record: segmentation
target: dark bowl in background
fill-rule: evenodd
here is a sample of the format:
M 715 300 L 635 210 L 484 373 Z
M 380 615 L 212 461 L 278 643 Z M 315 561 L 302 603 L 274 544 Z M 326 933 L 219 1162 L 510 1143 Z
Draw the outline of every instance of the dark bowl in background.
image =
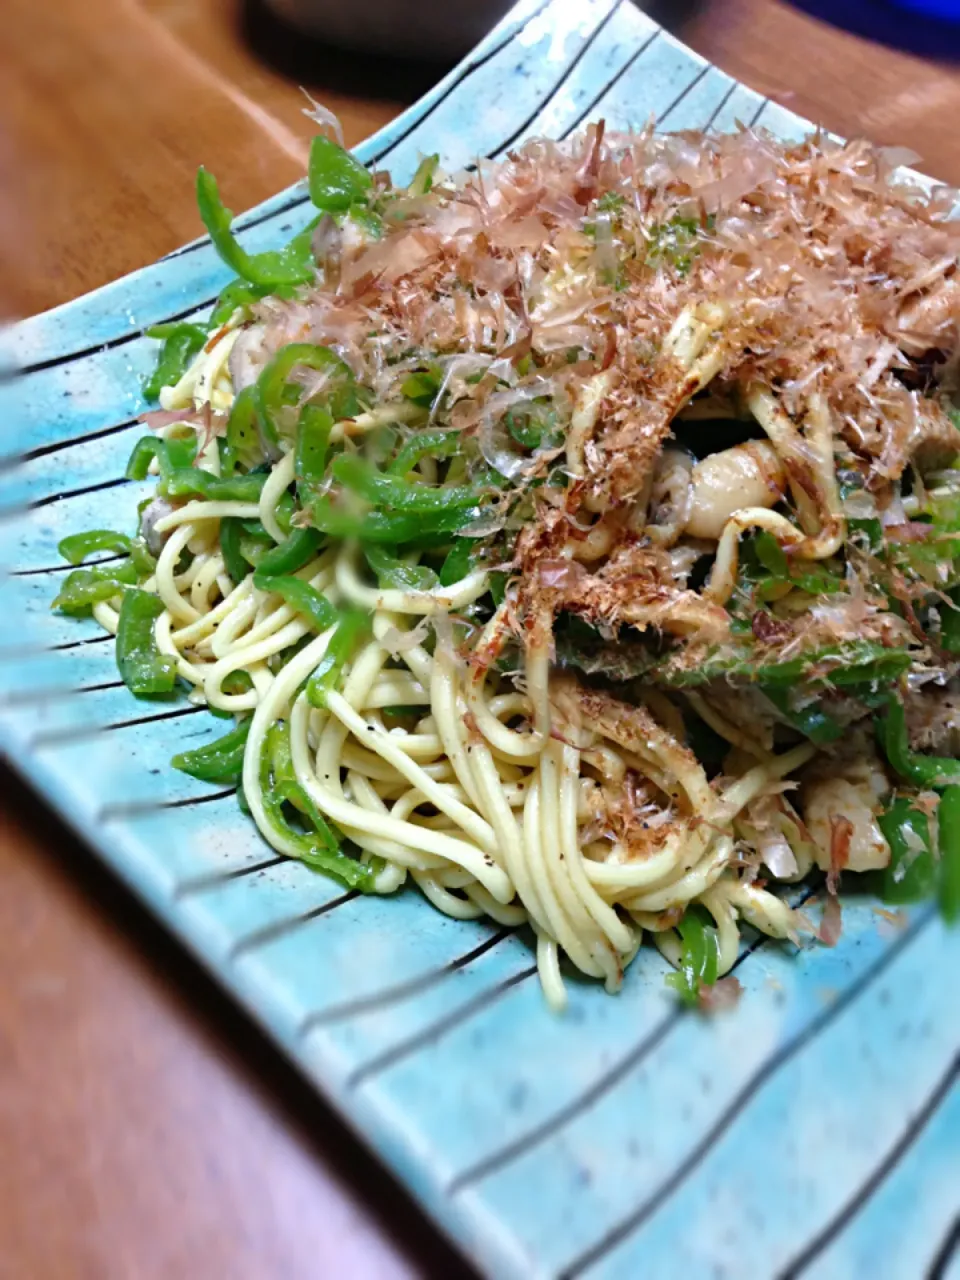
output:
M 349 49 L 407 58 L 453 61 L 468 51 L 512 6 L 512 0 L 407 0 L 265 0 L 268 7 L 286 23 L 323 42 Z

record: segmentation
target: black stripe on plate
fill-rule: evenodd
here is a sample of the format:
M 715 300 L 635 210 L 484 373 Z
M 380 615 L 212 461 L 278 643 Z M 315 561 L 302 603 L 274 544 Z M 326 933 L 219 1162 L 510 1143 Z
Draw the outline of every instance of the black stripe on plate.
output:
M 686 98 L 713 68 L 711 63 L 706 63 L 697 74 L 667 107 L 656 120 L 656 126 L 662 125 L 669 116 Z
M 907 1124 L 902 1134 L 856 1192 L 834 1217 L 779 1274 L 778 1280 L 795 1280 L 843 1230 L 856 1216 L 922 1133 L 960 1076 L 960 1054 L 958 1052 L 923 1104 Z
M 51 646 L 29 645 L 4 647 L 0 649 L 0 662 L 22 661 L 40 654 L 71 650 L 115 640 L 115 636 L 111 632 L 83 639 L 56 644 Z
M 28 744 L 28 749 L 35 749 L 67 743 L 100 734 L 142 725 L 180 718 L 185 718 L 208 710 L 207 706 L 191 706 L 153 715 L 147 715 L 111 723 L 105 725 L 89 724 L 41 733 L 32 738 Z
M 304 1037 L 317 1027 L 337 1022 L 390 1005 L 426 990 L 447 976 L 460 970 L 489 951 L 514 933 L 512 929 L 502 928 L 474 948 L 446 964 L 413 978 L 370 995 L 330 1006 L 322 1010 L 307 1015 L 299 1027 L 299 1034 Z
M 739 81 L 733 80 L 729 88 L 711 114 L 703 129 L 705 133 L 710 131 L 719 115 L 727 105 L 738 86 Z
M 18 454 L 7 455 L 0 459 L 0 470 L 8 470 L 20 465 L 74 446 L 84 444 L 126 431 L 139 424 L 146 428 L 139 418 L 133 418 L 122 422 L 93 430 L 79 436 L 56 441 Z
M 617 1224 L 560 1270 L 557 1280 L 573 1280 L 642 1227 L 691 1176 L 738 1117 L 749 1105 L 758 1090 L 810 1043 L 866 990 L 920 934 L 933 917 L 933 911 L 928 909 L 908 930 L 899 935 L 874 966 L 856 980 L 802 1030 L 786 1042 L 755 1070 L 677 1169 L 648 1197 Z
M 360 896 L 358 890 L 349 891 L 311 910 L 278 920 L 237 940 L 230 948 L 228 959 L 232 961 L 258 947 L 275 940 L 323 916 Z
M 952 1260 L 960 1247 L 960 1214 L 958 1214 L 936 1252 L 926 1275 L 926 1280 L 946 1280 L 947 1270 Z
M 544 98 L 540 100 L 535 109 L 513 133 L 492 152 L 488 153 L 487 159 L 492 159 L 506 151 L 521 137 L 562 88 L 602 32 L 620 9 L 625 0 L 618 0 L 582 44 L 574 57 Z M 652 43 L 653 36 L 647 43 Z
M 502 996 L 538 972 L 535 963 L 481 992 L 447 1015 L 431 1024 L 419 1033 L 381 1053 L 356 1069 L 347 1077 L 346 1084 L 348 1088 L 354 1089 L 371 1077 L 394 1065 L 415 1052 L 437 1041 L 448 1032 L 495 1003 Z
M 124 346 L 145 336 L 147 329 L 159 324 L 170 323 L 190 318 L 194 314 L 215 302 L 217 295 L 212 298 L 191 304 L 189 307 L 164 318 L 153 321 L 150 324 L 95 345 L 33 363 L 22 367 L 18 372 L 21 377 L 67 364 L 79 359 L 95 355 Z
M 622 1058 L 576 1097 L 542 1122 L 464 1170 L 450 1181 L 446 1189 L 448 1194 L 453 1195 L 493 1174 L 522 1156 L 558 1131 L 588 1109 L 610 1091 L 650 1054 L 654 1051 L 678 1023 L 682 1015 L 681 1011 L 675 1009 L 657 1023 L 647 1035 L 630 1049 Z
M 89 568 L 96 567 L 126 559 L 123 554 L 114 554 L 93 559 L 87 559 L 81 564 L 64 563 L 32 569 L 22 570 L 11 570 L 9 577 L 28 577 L 67 573 L 80 568 Z
M 188 878 L 178 883 L 173 890 L 173 898 L 178 901 L 190 894 L 200 892 L 242 879 L 248 876 L 290 860 L 282 855 L 275 855 L 245 866 L 227 871 L 213 872 Z
M 235 796 L 237 789 L 233 786 L 220 791 L 172 800 L 151 800 L 124 802 L 106 805 L 97 814 L 97 822 L 129 820 L 158 813 L 163 811 L 184 809 L 221 801 Z
M 510 33 L 494 47 L 463 67 L 462 71 L 420 116 L 411 121 L 409 125 L 382 150 L 374 154 L 368 163 L 370 165 L 378 164 L 407 139 L 417 128 L 431 117 L 434 113 L 472 74 L 490 61 L 506 48 L 538 17 L 549 7 L 553 0 L 544 0 L 530 16 L 525 24 Z
M 95 684 L 79 686 L 67 686 L 17 690 L 5 697 L 0 698 L 0 705 L 14 708 L 47 703 L 78 695 L 124 687 L 124 680 L 119 679 Z
M 560 136 L 562 142 L 578 129 L 606 95 L 630 70 L 638 60 L 660 37 L 662 30 L 658 28 L 628 59 L 624 64 L 602 88 Z
M 29 510 L 36 510 L 57 502 L 108 490 L 131 483 L 126 477 L 119 477 L 84 486 L 71 490 L 64 490 L 32 500 L 23 506 L 12 508 L 7 508 L 0 510 L 0 517 Z
M 754 128 L 770 100 L 769 98 L 763 97 L 760 104 L 748 123 L 748 128 Z
M 38 652 L 51 652 L 64 651 L 91 645 L 115 641 L 116 637 L 110 631 L 103 634 L 79 640 L 65 642 L 36 650 Z
M 680 1022 L 685 1012 L 680 1008 L 674 1008 L 608 1069 L 580 1094 L 537 1125 L 456 1175 L 447 1186 L 447 1193 L 452 1195 L 498 1171 L 550 1137 L 592 1106 L 608 1093 L 650 1054 Z M 771 942 L 771 937 L 760 935 L 743 948 L 730 970 L 731 975 L 755 952 Z M 792 905 L 798 908 L 818 892 L 819 884 L 807 888 Z

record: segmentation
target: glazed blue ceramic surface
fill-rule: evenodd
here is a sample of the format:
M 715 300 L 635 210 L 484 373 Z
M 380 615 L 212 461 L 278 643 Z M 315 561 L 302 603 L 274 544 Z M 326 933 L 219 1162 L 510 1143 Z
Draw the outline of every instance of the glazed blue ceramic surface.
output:
M 169 769 L 170 755 L 222 735 L 223 723 L 187 703 L 137 702 L 119 682 L 111 643 L 93 623 L 52 614 L 49 605 L 64 571 L 55 549 L 64 534 L 92 527 L 130 528 L 137 502 L 151 487 L 121 479 L 144 404 L 139 387 L 155 356 L 145 325 L 206 312 L 230 274 L 203 238 L 168 258 L 7 332 L 8 355 L 25 373 L 5 388 L 0 473 L 0 737 L 12 763 L 232 992 L 487 1275 L 513 1278 L 886 1277 L 960 1276 L 960 930 L 949 933 L 928 907 L 891 922 L 862 897 L 845 901 L 841 943 L 794 950 L 748 935 L 736 971 L 745 993 L 734 1011 L 708 1019 L 681 1011 L 664 985 L 664 963 L 651 949 L 630 968 L 621 995 L 572 979 L 568 1013 L 552 1016 L 541 999 L 529 939 L 489 924 L 448 920 L 411 890 L 386 899 L 358 897 L 301 865 L 275 857 L 229 794 Z M 806 123 L 737 82 L 672 39 L 624 0 L 524 0 L 436 90 L 356 151 L 360 158 L 407 180 L 423 152 L 439 151 L 448 169 L 498 154 L 532 133 L 561 137 L 601 115 L 612 126 L 731 129 L 739 122 L 801 137 Z M 310 216 L 305 189 L 292 188 L 241 218 L 243 244 L 255 251 L 285 241 Z

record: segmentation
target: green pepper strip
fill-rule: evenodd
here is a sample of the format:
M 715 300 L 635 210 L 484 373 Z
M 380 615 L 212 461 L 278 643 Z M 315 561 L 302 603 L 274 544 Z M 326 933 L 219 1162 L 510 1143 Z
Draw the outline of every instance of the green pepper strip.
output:
M 253 718 L 248 717 L 238 723 L 234 729 L 218 739 L 200 748 L 175 755 L 170 762 L 173 767 L 199 780 L 227 784 L 237 784 L 242 776 L 245 745 Z
M 201 166 L 197 176 L 197 201 L 201 218 L 220 257 L 237 274 L 251 283 L 274 291 L 277 286 L 302 284 L 311 281 L 315 274 L 315 265 L 312 258 L 309 236 L 299 233 L 284 250 L 250 254 L 240 246 L 231 231 L 233 213 L 221 203 L 216 178 Z
M 651 671 L 668 686 L 690 687 L 702 684 L 721 675 L 746 677 L 762 684 L 791 685 L 804 680 L 816 685 L 830 684 L 838 687 L 888 685 L 910 666 L 911 654 L 901 649 L 890 649 L 871 641 L 856 641 L 844 646 L 830 646 L 784 661 L 757 665 L 749 649 L 733 654 L 724 653 L 713 660 L 710 656 L 694 670 L 671 671 L 669 657 Z
M 173 438 L 165 440 L 152 436 L 141 437 L 136 443 L 128 461 L 125 472 L 126 478 L 133 480 L 145 480 L 151 463 L 156 458 L 161 477 L 161 481 L 165 481 L 174 471 L 190 469 L 196 454 L 196 438 L 194 433 L 192 438 Z
M 339 684 L 343 668 L 351 656 L 362 633 L 370 625 L 368 616 L 359 611 L 350 610 L 343 613 L 324 654 L 309 680 L 307 686 L 307 698 L 311 705 L 318 708 L 326 707 L 328 694 Z
M 343 216 L 348 217 L 365 235 L 374 240 L 380 240 L 383 236 L 384 230 L 382 218 L 368 206 L 356 201 L 339 220 L 343 225 Z
M 435 402 L 442 380 L 440 372 L 426 371 L 414 371 L 401 383 L 401 392 L 404 397 L 423 408 L 430 409 Z
M 875 721 L 879 741 L 892 768 L 902 777 L 920 788 L 942 787 L 960 781 L 960 761 L 950 758 L 924 755 L 911 749 L 909 745 L 905 713 L 902 703 L 891 697 L 887 702 L 886 709 Z
M 399 476 L 382 474 L 358 455 L 339 455 L 332 464 L 333 475 L 338 481 L 375 504 L 389 507 L 401 512 L 436 513 L 476 505 L 482 493 L 471 486 L 433 487 L 407 481 Z
M 894 904 L 904 904 L 922 900 L 931 896 L 935 888 L 937 870 L 930 842 L 929 822 L 925 813 L 913 807 L 910 800 L 902 797 L 895 800 L 888 810 L 878 816 L 878 824 L 891 850 L 891 859 L 883 873 L 881 894 L 884 901 Z M 917 848 L 917 843 L 922 844 L 922 849 Z
M 310 404 L 302 409 L 298 423 L 295 447 L 295 477 L 299 486 L 317 486 L 323 481 L 326 471 L 330 434 L 333 424 L 333 418 L 329 411 L 318 405 Z
M 286 299 L 292 297 L 295 291 L 292 285 L 277 285 L 272 287 L 267 285 L 255 285 L 243 279 L 236 279 L 228 284 L 221 292 L 216 305 L 210 317 L 210 328 L 215 329 L 230 320 L 236 310 L 240 308 L 247 310 L 252 304 L 269 295 Z
M 938 901 L 942 917 L 949 924 L 960 922 L 960 787 L 951 784 L 942 793 L 938 815 L 939 849 L 940 855 Z
M 459 507 L 427 514 L 369 512 L 361 517 L 335 508 L 327 496 L 312 502 L 310 509 L 313 526 L 325 533 L 336 538 L 357 538 L 364 542 L 394 545 L 426 545 L 438 535 L 453 533 L 475 520 L 480 513 L 479 507 L 463 508 Z
M 790 574 L 790 564 L 787 556 L 781 545 L 774 536 L 767 531 L 761 531 L 753 538 L 753 547 L 757 560 L 770 574 L 779 579 L 788 579 Z
M 944 604 L 940 610 L 941 627 L 939 641 L 941 648 L 947 652 L 953 654 L 960 652 L 960 589 L 955 589 L 949 593 L 950 605 Z
M 130 589 L 124 595 L 120 611 L 116 642 L 116 659 L 119 672 L 125 684 L 137 695 L 171 692 L 175 684 L 178 661 L 172 656 L 161 654 L 155 637 L 154 626 L 156 619 L 164 612 L 165 606 L 159 597 L 137 589 Z
M 61 540 L 57 547 L 59 555 L 73 565 L 81 564 L 88 556 L 97 552 L 106 551 L 129 554 L 134 540 L 127 535 L 107 530 L 92 530 L 87 532 L 70 535 Z
M 342 880 L 348 887 L 368 891 L 372 889 L 376 871 L 374 866 L 361 863 L 343 852 L 333 830 L 320 813 L 307 793 L 297 784 L 291 757 L 288 726 L 282 721 L 274 724 L 268 732 L 261 759 L 260 776 L 263 808 L 269 823 L 280 836 L 295 847 L 297 856 L 308 865 Z M 311 822 L 315 829 L 313 833 L 298 831 L 290 825 L 283 812 L 284 803 L 291 804 Z
M 509 575 L 505 572 L 494 572 L 489 575 L 490 591 L 495 607 L 498 609 L 505 599 L 509 580 Z
M 356 415 L 359 409 L 354 376 L 347 364 L 329 348 L 307 343 L 291 343 L 282 348 L 260 374 L 255 387 L 255 401 L 260 428 L 265 437 L 274 444 L 278 442 L 280 433 L 277 418 L 279 411 L 295 402 L 301 390 L 288 380 L 294 368 L 300 366 L 329 374 L 326 402 L 330 412 L 336 420 Z
M 249 574 L 249 563 L 243 553 L 242 544 L 244 532 L 241 520 L 232 516 L 220 521 L 220 547 L 227 573 L 235 586 L 240 584 Z
M 346 211 L 355 202 L 362 201 L 372 186 L 371 173 L 347 151 L 325 136 L 317 134 L 311 142 L 308 170 L 308 183 L 311 199 L 315 206 L 326 213 L 338 213 Z
M 247 386 L 238 393 L 230 410 L 226 434 L 227 445 L 233 457 L 249 466 L 255 461 L 262 458 L 263 451 L 257 426 L 255 386 Z
M 408 187 L 408 191 L 411 196 L 421 196 L 426 194 L 432 189 L 433 179 L 439 164 L 439 154 L 435 153 L 424 157 L 420 162 Z
M 429 591 L 435 589 L 439 584 L 437 573 L 428 567 L 417 564 L 408 564 L 391 554 L 386 548 L 374 544 L 364 547 L 366 559 L 377 578 L 380 586 L 405 590 Z
M 252 473 L 226 478 L 218 477 L 202 469 L 186 467 L 172 470 L 161 483 L 160 490 L 168 496 L 181 497 L 198 494 L 209 501 L 257 503 L 267 477 L 262 474 Z
M 259 533 L 245 533 L 241 536 L 239 547 L 240 553 L 249 566 L 255 569 L 266 554 L 276 545 L 270 535 L 265 532 Z
M 316 529 L 302 528 L 295 531 L 282 543 L 276 545 L 259 560 L 254 580 L 256 586 L 261 587 L 263 580 L 294 574 L 313 558 L 322 540 L 322 536 Z
M 466 538 L 455 538 L 439 572 L 439 581 L 442 586 L 450 586 L 460 581 L 470 573 L 473 566 L 473 552 L 476 544 L 474 540 Z
M 387 468 L 389 474 L 404 478 L 424 456 L 449 457 L 459 452 L 461 440 L 458 432 L 447 430 L 429 430 L 416 433 L 408 439 Z
M 680 970 L 667 976 L 666 982 L 677 991 L 684 1003 L 694 1005 L 698 1002 L 701 986 L 710 986 L 717 980 L 719 965 L 719 946 L 716 929 L 703 923 L 699 915 L 691 908 L 686 911 L 678 926 L 683 944 Z
M 261 576 L 259 568 L 254 574 L 254 583 L 261 590 L 280 595 L 282 599 L 299 613 L 307 617 L 321 633 L 336 623 L 338 615 L 333 605 L 318 591 L 307 583 L 297 578 L 285 576 L 273 577 Z
M 113 598 L 137 583 L 138 577 L 134 565 L 128 561 L 109 568 L 95 568 L 79 569 L 69 574 L 60 591 L 52 602 L 51 607 L 66 615 L 79 616 L 89 613 L 94 604 Z
M 157 400 L 162 387 L 176 384 L 207 340 L 207 332 L 200 325 L 184 322 L 154 326 L 146 330 L 146 336 L 163 341 L 154 372 L 143 383 L 143 395 L 148 400 Z
M 816 702 L 799 709 L 790 706 L 788 690 L 774 686 L 761 686 L 763 692 L 790 724 L 816 745 L 822 746 L 838 740 L 845 732 L 845 727 L 821 708 Z
M 814 566 L 804 569 L 792 567 L 788 557 L 777 539 L 767 531 L 761 531 L 753 538 L 753 548 L 757 561 L 767 570 L 770 577 L 756 581 L 755 590 L 763 598 L 779 587 L 786 584 L 814 595 L 836 593 L 845 589 L 845 581 L 837 575 L 822 567 Z
M 130 561 L 140 577 L 145 578 L 149 577 L 156 569 L 156 558 L 151 554 L 143 537 L 137 536 L 131 540 L 130 553 Z

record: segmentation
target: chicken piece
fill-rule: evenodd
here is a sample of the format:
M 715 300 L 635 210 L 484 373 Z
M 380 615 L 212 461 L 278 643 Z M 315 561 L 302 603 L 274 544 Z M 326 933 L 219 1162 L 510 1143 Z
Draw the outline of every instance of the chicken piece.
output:
M 852 749 L 839 758 L 824 758 L 806 772 L 800 795 L 805 824 L 814 843 L 817 865 L 835 876 L 845 869 L 861 872 L 883 868 L 890 862 L 890 849 L 877 821 L 877 817 L 890 790 L 890 784 L 877 756 L 871 750 L 866 735 L 856 734 L 858 752 L 853 754 Z
M 266 326 L 261 323 L 244 328 L 240 333 L 231 351 L 228 366 L 235 394 L 239 392 L 256 381 L 272 353 L 265 343 Z

